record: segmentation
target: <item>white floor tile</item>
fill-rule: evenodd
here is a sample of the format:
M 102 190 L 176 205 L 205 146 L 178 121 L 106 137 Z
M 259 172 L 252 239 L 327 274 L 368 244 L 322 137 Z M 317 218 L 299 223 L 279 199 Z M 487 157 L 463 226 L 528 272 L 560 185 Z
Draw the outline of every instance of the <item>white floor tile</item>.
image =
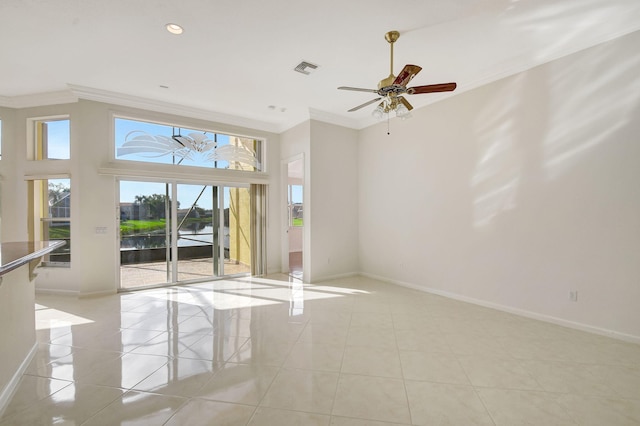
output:
M 86 421 L 83 426 L 104 426 L 124 424 L 135 426 L 142 426 L 163 424 L 184 404 L 188 401 L 186 398 L 148 393 L 129 391 L 122 395 Z
M 408 380 L 430 381 L 434 382 L 456 384 L 469 384 L 469 380 L 456 357 L 450 354 L 444 353 L 436 353 L 409 351 L 400 351 L 400 356 L 402 363 L 402 369 L 404 378 Z
M 494 424 L 488 412 L 472 386 L 467 386 L 437 383 L 406 381 L 405 384 L 408 397 L 413 425 L 485 425 L 490 426 Z
M 195 398 L 190 400 L 177 411 L 164 425 L 167 426 L 182 426 L 186 425 L 193 426 L 206 426 L 210 425 L 223 426 L 230 426 L 245 425 L 249 420 L 255 411 L 255 407 L 244 405 L 198 399 Z
M 310 341 L 298 341 L 294 346 L 284 364 L 284 368 L 292 368 L 332 372 L 339 372 L 342 365 L 344 350 L 345 346 L 341 345 L 314 343 Z
M 266 407 L 259 407 L 256 411 L 248 426 L 329 426 L 330 416 L 321 414 L 301 412 L 270 408 Z
M 338 379 L 338 373 L 291 369 L 282 369 L 274 380 L 260 405 L 267 407 L 324 414 L 330 414 L 332 407 Z
M 357 276 L 310 285 L 281 274 L 266 277 L 213 281 L 186 286 L 161 288 L 86 299 L 48 295 L 37 295 L 37 335 L 38 349 L 0 421 L 0 425 L 34 424 L 141 425 L 212 424 L 374 426 L 435 424 L 442 425 L 516 425 L 520 424 L 567 425 L 640 425 L 640 345 L 578 331 Z
M 479 388 L 477 392 L 495 422 L 496 426 L 531 425 L 548 425 L 561 426 L 578 424 L 565 408 L 556 401 L 558 394 L 531 391 Z
M 403 381 L 399 379 L 364 376 L 341 374 L 339 381 L 332 413 L 333 415 L 347 417 L 355 417 L 363 419 L 392 422 L 411 423 L 408 402 Z
M 472 385 L 479 387 L 485 387 L 509 389 L 536 390 L 543 390 L 534 378 L 523 366 L 519 360 L 492 357 L 478 356 L 467 356 L 458 356 L 460 364 L 464 370 Z
M 345 349 L 341 373 L 366 375 L 384 377 L 391 377 L 402 378 L 402 369 L 398 349 L 374 348 L 363 346 L 349 346 Z
M 278 367 L 243 364 L 227 363 L 208 380 L 200 389 L 193 393 L 193 396 L 197 396 L 201 398 L 220 401 L 253 405 L 257 405 L 262 399 L 266 393 L 278 372 Z

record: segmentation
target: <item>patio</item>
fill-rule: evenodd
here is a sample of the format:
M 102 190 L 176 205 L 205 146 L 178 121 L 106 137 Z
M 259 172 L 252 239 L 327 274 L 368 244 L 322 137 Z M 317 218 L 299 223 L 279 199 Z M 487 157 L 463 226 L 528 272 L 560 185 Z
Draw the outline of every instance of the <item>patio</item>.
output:
M 160 261 L 156 262 L 152 262 L 122 265 L 120 269 L 121 289 L 127 290 L 165 284 L 167 283 L 167 266 L 166 261 Z M 201 258 L 203 259 L 181 260 L 178 261 L 178 281 L 180 282 L 196 280 L 209 279 L 213 278 L 213 263 L 211 258 Z M 224 276 L 230 276 L 250 273 L 250 266 L 233 260 L 225 259 L 224 264 Z

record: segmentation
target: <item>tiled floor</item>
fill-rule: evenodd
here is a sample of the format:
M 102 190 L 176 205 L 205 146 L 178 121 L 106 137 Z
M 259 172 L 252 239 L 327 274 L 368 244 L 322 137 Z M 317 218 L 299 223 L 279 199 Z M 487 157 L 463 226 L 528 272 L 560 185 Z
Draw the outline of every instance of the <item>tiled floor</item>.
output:
M 21 381 L 18 391 L 0 420 L 0 425 L 62 424 L 85 425 L 321 425 L 350 426 L 399 424 L 410 425 L 640 425 L 640 346 L 539 322 L 359 277 L 355 277 L 313 285 L 303 285 L 283 275 L 266 279 L 257 278 L 222 281 L 80 300 L 49 296 L 38 297 L 37 316 L 39 351 Z

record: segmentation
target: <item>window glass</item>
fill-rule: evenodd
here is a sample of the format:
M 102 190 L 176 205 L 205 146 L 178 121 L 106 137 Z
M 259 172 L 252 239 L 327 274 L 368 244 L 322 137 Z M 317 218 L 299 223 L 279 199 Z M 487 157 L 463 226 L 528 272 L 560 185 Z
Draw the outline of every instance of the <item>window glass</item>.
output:
M 303 189 L 302 185 L 289 185 L 288 188 L 288 202 L 289 208 L 290 226 L 303 226 Z
M 30 239 L 35 240 L 61 240 L 67 243 L 63 246 L 58 248 L 44 257 L 44 265 L 68 266 L 70 262 L 71 246 L 71 221 L 70 204 L 71 198 L 70 179 L 65 179 L 43 179 L 30 181 L 30 194 L 33 194 L 33 199 L 30 205 L 33 212 L 33 224 L 30 228 Z
M 70 159 L 70 128 L 68 119 L 53 119 L 51 120 L 35 120 L 35 152 L 33 156 L 35 160 L 55 159 Z
M 261 140 L 212 132 L 120 118 L 115 118 L 115 158 L 119 160 L 139 161 L 163 164 L 252 171 L 262 171 L 261 156 Z

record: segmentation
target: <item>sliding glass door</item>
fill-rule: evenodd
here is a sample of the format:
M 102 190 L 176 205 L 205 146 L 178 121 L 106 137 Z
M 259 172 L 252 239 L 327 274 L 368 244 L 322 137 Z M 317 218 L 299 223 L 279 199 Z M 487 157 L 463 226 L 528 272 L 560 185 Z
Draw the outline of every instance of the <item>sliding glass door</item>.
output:
M 127 289 L 204 280 L 251 272 L 251 224 L 250 191 L 248 187 L 221 186 L 202 184 L 187 184 L 172 182 L 142 182 L 121 180 L 120 188 L 120 288 Z
M 170 260 L 171 238 L 171 184 L 156 182 L 142 182 L 120 181 L 119 221 L 120 225 L 120 288 L 127 288 L 151 286 L 170 282 L 172 277 L 172 266 Z
M 177 248 L 178 252 L 177 267 L 177 282 L 221 276 L 223 272 L 220 267 L 220 237 L 219 190 L 218 186 L 185 184 L 177 184 Z

